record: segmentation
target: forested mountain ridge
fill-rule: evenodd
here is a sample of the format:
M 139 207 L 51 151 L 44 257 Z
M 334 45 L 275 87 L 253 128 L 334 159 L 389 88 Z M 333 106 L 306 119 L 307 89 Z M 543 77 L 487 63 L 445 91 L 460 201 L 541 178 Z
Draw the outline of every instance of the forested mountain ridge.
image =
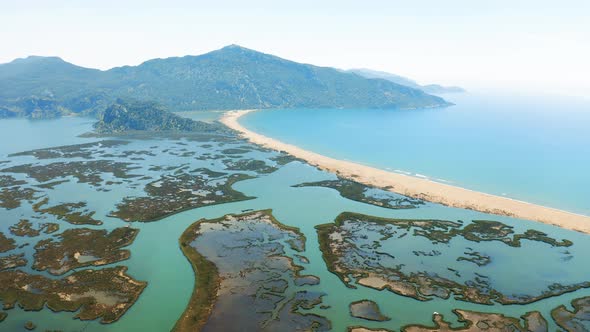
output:
M 104 71 L 76 66 L 56 57 L 28 57 L 0 65 L 0 116 L 50 117 L 73 113 L 98 114 L 119 98 L 156 101 L 171 111 L 285 108 L 357 108 L 404 109 L 447 106 L 447 102 L 442 98 L 430 95 L 420 90 L 381 79 L 369 79 L 332 68 L 298 63 L 238 46 L 232 45 L 201 55 L 149 60 L 137 66 L 123 66 Z

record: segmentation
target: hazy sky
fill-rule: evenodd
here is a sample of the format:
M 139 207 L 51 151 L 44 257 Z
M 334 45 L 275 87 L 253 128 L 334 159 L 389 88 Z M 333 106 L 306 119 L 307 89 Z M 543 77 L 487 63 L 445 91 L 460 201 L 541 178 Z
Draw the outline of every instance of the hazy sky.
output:
M 422 83 L 454 84 L 476 89 L 505 87 L 514 91 L 545 92 L 572 95 L 590 96 L 590 0 L 411 0 L 357 1 L 337 0 L 258 1 L 254 0 L 215 1 L 85 0 L 0 0 L 0 63 L 28 55 L 56 55 L 79 65 L 104 69 L 129 64 L 138 64 L 151 58 L 199 54 L 233 43 L 297 61 L 342 68 L 365 67 L 392 72 L 412 78 Z

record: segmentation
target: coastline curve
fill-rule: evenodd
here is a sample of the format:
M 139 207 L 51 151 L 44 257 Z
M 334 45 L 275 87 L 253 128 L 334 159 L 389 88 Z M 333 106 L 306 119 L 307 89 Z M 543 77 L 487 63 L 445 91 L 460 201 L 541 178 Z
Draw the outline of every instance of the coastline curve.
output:
M 231 129 L 235 130 L 251 142 L 271 149 L 281 151 L 303 160 L 309 164 L 323 170 L 336 174 L 341 177 L 367 185 L 387 190 L 410 197 L 457 208 L 469 209 L 485 213 L 535 221 L 556 226 L 567 229 L 590 234 L 590 216 L 582 215 L 509 198 L 484 193 L 412 176 L 391 172 L 352 162 L 328 157 L 254 132 L 246 128 L 239 123 L 239 118 L 256 110 L 236 110 L 226 112 L 219 121 Z

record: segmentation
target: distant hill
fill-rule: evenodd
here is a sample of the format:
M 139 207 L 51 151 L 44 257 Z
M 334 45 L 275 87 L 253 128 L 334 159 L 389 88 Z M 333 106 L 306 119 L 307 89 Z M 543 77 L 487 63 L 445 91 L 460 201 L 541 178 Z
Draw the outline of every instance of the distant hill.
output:
M 120 67 L 105 71 L 80 67 L 54 57 L 29 57 L 0 65 L 0 116 L 47 117 L 70 113 L 97 114 L 103 111 L 118 98 L 128 98 L 157 101 L 171 111 L 279 108 L 416 108 L 445 106 L 449 104 L 442 98 L 430 95 L 418 89 L 402 85 L 383 79 L 368 79 L 352 73 L 344 73 L 335 69 L 298 63 L 238 46 L 233 45 L 202 55 L 149 60 L 137 66 Z
M 373 79 L 383 79 L 402 85 L 418 89 L 430 94 L 452 93 L 456 93 L 465 92 L 464 88 L 453 86 L 447 87 L 436 84 L 420 85 L 414 81 L 408 78 L 394 74 L 385 72 L 368 69 L 350 69 L 343 72 L 353 73 L 357 74 L 363 77 Z
M 108 134 L 123 133 L 131 131 L 179 132 L 221 133 L 229 131 L 224 126 L 216 123 L 212 124 L 181 117 L 170 112 L 161 106 L 154 102 L 148 102 L 125 100 L 120 99 L 108 107 L 99 116 L 99 121 L 94 124 L 95 131 L 100 134 Z
M 17 59 L 7 64 L 0 64 L 0 116 L 8 117 L 17 116 L 33 118 L 49 118 L 71 113 L 89 112 L 93 113 L 95 109 L 104 109 L 108 103 L 116 99 L 108 96 L 108 90 L 102 91 L 97 87 L 97 83 L 104 79 L 106 73 L 99 70 L 80 67 L 69 63 L 57 57 L 47 57 L 31 56 L 24 59 Z

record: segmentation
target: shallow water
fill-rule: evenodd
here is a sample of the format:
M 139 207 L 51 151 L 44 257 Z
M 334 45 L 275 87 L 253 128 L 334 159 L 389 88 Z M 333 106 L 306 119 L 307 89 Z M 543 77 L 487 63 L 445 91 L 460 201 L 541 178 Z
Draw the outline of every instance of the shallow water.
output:
M 88 142 L 94 140 L 87 138 L 80 138 L 78 135 L 91 131 L 94 120 L 89 118 L 77 117 L 65 117 L 65 118 L 46 120 L 3 119 L 0 122 L 0 160 L 4 160 L 7 154 L 47 147 L 76 144 Z
M 532 228 L 549 233 L 553 238 L 573 240 L 574 246 L 569 249 L 575 257 L 568 261 L 560 261 L 555 249 L 544 244 L 530 243 L 517 250 L 501 243 L 489 242 L 482 245 L 505 257 L 486 267 L 486 274 L 493 274 L 508 291 L 514 277 L 518 286 L 534 289 L 553 279 L 578 280 L 590 274 L 590 266 L 584 263 L 585 253 L 590 252 L 590 239 L 585 235 L 552 226 L 430 204 L 412 210 L 389 210 L 345 199 L 332 189 L 311 187 L 295 188 L 291 186 L 305 182 L 335 179 L 334 175 L 319 171 L 310 166 L 294 162 L 273 173 L 237 183 L 233 188 L 257 199 L 188 210 L 152 223 L 133 223 L 140 231 L 134 243 L 127 248 L 131 251 L 131 259 L 115 264 L 129 266 L 128 273 L 136 279 L 149 282 L 139 300 L 120 320 L 112 324 L 102 325 L 97 322 L 82 322 L 72 319 L 73 313 L 54 313 L 49 310 L 38 312 L 25 312 L 20 309 L 7 310 L 8 317 L 0 326 L 1 331 L 21 331 L 25 321 L 32 320 L 41 329 L 60 329 L 66 331 L 165 331 L 171 329 L 187 303 L 194 285 L 193 271 L 178 246 L 178 238 L 190 224 L 202 218 L 210 219 L 249 209 L 273 209 L 273 214 L 281 223 L 300 228 L 307 238 L 307 248 L 303 254 L 310 262 L 301 273 L 320 277 L 320 285 L 300 288 L 328 293 L 322 301 L 331 308 L 325 309 L 316 308 L 311 311 L 332 320 L 334 331 L 345 331 L 346 327 L 356 325 L 397 329 L 401 326 L 410 323 L 428 324 L 434 311 L 444 314 L 447 320 L 456 321 L 451 312 L 453 308 L 504 313 L 517 317 L 531 310 L 540 310 L 550 322 L 549 310 L 561 304 L 566 304 L 574 298 L 590 295 L 590 290 L 581 290 L 528 305 L 486 306 L 450 300 L 437 299 L 427 302 L 421 302 L 389 292 L 360 287 L 356 290 L 347 288 L 338 278 L 327 270 L 319 250 L 315 225 L 331 222 L 344 210 L 378 216 L 400 218 L 430 218 L 454 220 L 493 219 L 515 226 L 516 232 Z M 104 225 L 88 227 L 110 229 L 126 225 L 120 220 L 106 216 L 123 196 L 141 194 L 141 188 L 128 188 L 125 184 L 113 187 L 111 191 L 103 192 L 85 184 L 72 182 L 57 186 L 50 195 L 55 202 L 80 197 L 87 201 L 89 208 L 97 211 L 96 218 L 104 221 Z M 7 151 L 0 154 L 0 160 L 6 160 L 5 153 L 25 150 L 30 148 L 68 144 L 65 134 L 61 135 L 71 124 L 71 118 L 53 121 L 46 133 L 47 138 L 39 143 L 29 135 L 31 131 L 11 132 L 10 140 L 14 142 Z M 217 171 L 224 167 L 220 160 L 197 161 L 193 158 L 172 157 L 159 152 L 156 156 L 135 162 L 142 164 L 146 174 L 154 176 L 159 172 L 147 172 L 145 168 L 156 163 L 174 165 L 189 162 L 192 168 L 205 166 Z M 349 316 L 349 303 L 369 298 L 378 304 L 383 314 L 392 318 L 389 322 L 369 322 Z M 0 209 L 0 230 L 7 234 L 8 227 L 29 213 L 30 206 L 26 205 L 14 210 Z M 175 141 L 134 141 L 124 150 L 143 150 L 155 145 L 175 147 Z M 428 250 L 436 248 L 419 237 L 406 237 L 403 245 Z M 30 272 L 34 243 L 26 238 L 16 238 L 19 243 L 32 242 L 30 246 L 23 248 L 30 265 L 23 270 Z M 15 120 L 9 123 L 0 121 L 0 139 L 7 140 L 5 128 L 27 120 Z M 190 151 L 204 151 L 199 142 L 184 142 Z M 74 132 L 89 130 L 89 122 L 82 122 Z M 18 124 L 24 127 L 46 126 L 45 122 Z M 30 157 L 18 157 L 14 163 L 36 161 Z M 547 257 L 554 259 L 559 266 L 545 266 Z M 449 265 L 457 264 L 453 255 L 447 255 Z M 60 221 L 61 231 L 73 226 Z M 70 136 L 71 144 L 79 143 L 81 139 Z M 437 261 L 436 264 L 444 268 L 446 261 Z M 264 156 L 263 152 L 250 152 L 251 155 Z
M 336 158 L 354 161 L 383 169 L 410 174 L 485 192 L 509 197 L 590 215 L 590 124 L 590 101 L 564 98 L 491 96 L 466 94 L 444 95 L 457 105 L 440 109 L 410 110 L 319 110 L 315 109 L 273 110 L 253 112 L 240 119 L 241 124 L 252 130 L 267 136 Z
M 222 116 L 224 112 L 222 111 L 188 111 L 184 112 L 181 112 L 175 113 L 181 116 L 189 118 L 193 120 L 200 121 L 209 122 L 209 123 L 213 122 L 217 120 Z
M 291 251 L 302 248 L 304 239 L 301 235 L 273 224 L 269 216 L 261 213 L 252 213 L 238 219 L 225 218 L 223 223 L 202 222 L 199 226 L 199 234 L 190 245 L 216 265 L 221 280 L 219 293 L 208 321 L 203 326 L 203 331 L 293 331 L 298 327 L 308 329 L 315 323 L 323 327 L 317 331 L 329 330 L 330 323 L 324 318 L 294 314 L 291 311 L 297 308 L 296 299 L 304 295 L 299 288 L 296 267 L 289 258 L 294 255 Z M 310 302 L 324 294 L 316 291 L 316 295 L 306 294 Z M 297 245 L 291 246 L 289 241 L 295 241 Z

